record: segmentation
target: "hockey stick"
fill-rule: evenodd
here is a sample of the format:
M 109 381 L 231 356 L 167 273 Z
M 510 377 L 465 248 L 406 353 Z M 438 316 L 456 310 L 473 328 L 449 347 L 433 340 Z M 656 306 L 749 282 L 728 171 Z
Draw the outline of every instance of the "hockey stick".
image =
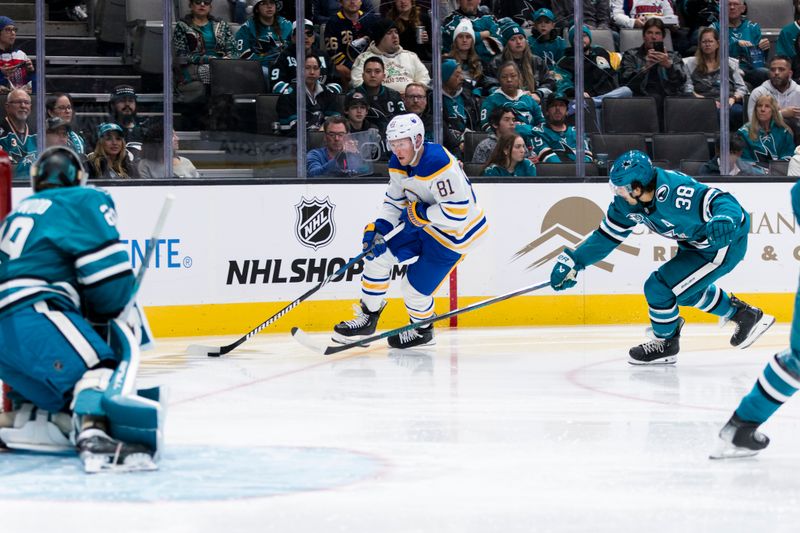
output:
M 268 326 L 275 322 L 318 291 L 327 284 L 334 278 L 344 273 L 351 267 L 356 264 L 373 251 L 374 244 L 328 276 L 321 282 L 290 303 L 246 334 L 230 344 L 219 347 L 200 345 L 195 344 L 188 347 L 187 352 L 191 353 L 204 354 L 210 357 L 217 357 L 229 353 L 237 347 L 245 342 Z M 405 225 L 399 224 L 384 237 L 385 242 L 389 240 L 400 232 Z
M 314 351 L 323 355 L 329 355 L 348 350 L 355 347 L 366 347 L 369 343 L 434 323 L 441 320 L 489 306 L 502 301 L 546 287 L 551 285 L 549 280 L 528 286 L 485 300 L 439 315 L 435 315 L 430 318 L 398 328 L 364 338 L 358 341 L 341 345 L 332 345 L 325 347 L 321 346 L 313 341 L 308 334 L 301 329 L 296 327 L 292 328 L 292 336 L 301 344 Z

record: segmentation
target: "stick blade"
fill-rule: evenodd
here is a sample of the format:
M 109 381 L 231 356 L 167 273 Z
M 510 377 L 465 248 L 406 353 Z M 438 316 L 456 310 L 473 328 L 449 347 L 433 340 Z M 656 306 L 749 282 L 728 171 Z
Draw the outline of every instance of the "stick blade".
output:
M 297 327 L 293 327 L 291 330 L 291 334 L 294 339 L 302 345 L 314 352 L 318 354 L 324 355 L 326 350 L 312 339 L 308 334 L 301 329 Z
M 193 344 L 187 347 L 187 353 L 194 355 L 199 355 L 211 357 L 219 357 L 222 353 L 222 348 L 203 345 Z

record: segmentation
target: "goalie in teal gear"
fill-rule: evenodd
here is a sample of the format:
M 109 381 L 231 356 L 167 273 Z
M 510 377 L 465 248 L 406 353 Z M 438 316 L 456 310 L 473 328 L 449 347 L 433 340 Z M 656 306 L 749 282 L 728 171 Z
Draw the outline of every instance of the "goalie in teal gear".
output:
M 77 449 L 88 473 L 103 470 L 148 470 L 156 468 L 163 426 L 163 412 L 158 388 L 138 392 L 134 388 L 141 344 L 151 340 L 146 320 L 136 305 L 131 305 L 137 287 L 126 247 L 120 242 L 114 200 L 103 190 L 85 186 L 86 173 L 78 156 L 71 149 L 60 146 L 46 149 L 31 168 L 33 195 L 21 201 L 0 226 L 0 347 L 0 379 L 11 388 L 15 410 L 0 418 L 0 441 L 10 449 L 60 452 Z
M 604 258 L 626 239 L 636 225 L 643 224 L 656 233 L 678 242 L 678 253 L 649 276 L 644 285 L 644 294 L 647 301 L 653 340 L 629 349 L 630 364 L 674 364 L 679 348 L 679 339 L 684 320 L 679 314 L 679 306 L 692 306 L 736 324 L 730 343 L 734 346 L 745 349 L 758 339 L 775 321 L 773 317 L 720 289 L 715 283 L 721 277 L 734 269 L 745 256 L 750 222 L 748 214 L 731 194 L 705 185 L 682 173 L 654 167 L 649 157 L 641 151 L 632 150 L 619 157 L 610 169 L 610 182 L 614 197 L 600 226 L 576 250 L 565 249 L 558 257 L 551 274 L 551 287 L 558 291 L 574 286 L 578 272 Z
M 770 439 L 757 429 L 765 422 L 800 389 L 800 288 L 795 297 L 794 313 L 791 326 L 789 348 L 774 355 L 765 366 L 749 393 L 743 397 L 731 417 L 719 433 L 718 445 L 709 456 L 713 459 L 722 459 L 754 456 L 769 445 Z M 792 208 L 795 218 L 800 222 L 800 181 L 791 188 L 791 198 Z

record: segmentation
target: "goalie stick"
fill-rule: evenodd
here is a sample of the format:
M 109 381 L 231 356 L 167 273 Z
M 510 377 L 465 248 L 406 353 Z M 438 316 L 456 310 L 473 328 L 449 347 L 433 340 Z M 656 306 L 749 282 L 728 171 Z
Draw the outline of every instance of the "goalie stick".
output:
M 357 347 L 366 347 L 369 343 L 427 325 L 442 320 L 492 305 L 508 299 L 546 287 L 551 285 L 549 280 L 524 287 L 492 298 L 480 301 L 462 308 L 456 309 L 440 315 L 435 315 L 430 318 L 398 328 L 370 336 L 351 343 L 340 345 L 331 345 L 324 347 L 316 343 L 308 334 L 298 327 L 292 328 L 291 334 L 299 343 L 314 351 L 323 355 L 331 355 Z
M 373 244 L 336 271 L 325 278 L 318 284 L 290 303 L 246 334 L 230 344 L 219 347 L 193 344 L 187 348 L 187 352 L 192 353 L 204 354 L 210 357 L 218 357 L 230 352 L 270 325 L 278 320 L 322 288 L 334 278 L 345 273 L 351 267 L 356 264 L 372 252 L 374 245 Z M 400 232 L 405 225 L 399 224 L 384 237 L 385 242 L 389 240 Z

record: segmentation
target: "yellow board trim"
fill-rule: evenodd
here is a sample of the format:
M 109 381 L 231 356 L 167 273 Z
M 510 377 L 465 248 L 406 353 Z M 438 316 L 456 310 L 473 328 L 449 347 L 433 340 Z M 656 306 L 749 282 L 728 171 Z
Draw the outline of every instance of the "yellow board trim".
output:
M 631 324 L 648 324 L 647 307 L 644 297 L 640 295 L 595 295 L 566 294 L 522 296 L 459 316 L 459 327 L 542 326 Z M 156 337 L 227 335 L 242 336 L 285 306 L 289 302 L 271 302 L 148 307 L 144 308 Z M 339 321 L 352 318 L 352 304 L 358 299 L 348 300 L 309 301 L 302 304 L 271 326 L 265 329 L 265 333 L 287 332 L 295 325 L 309 331 L 328 331 Z M 794 293 L 761 293 L 757 294 L 736 294 L 743 300 L 764 310 L 782 322 L 791 322 L 795 297 Z M 392 299 L 382 315 L 380 329 L 398 327 L 408 323 L 408 316 L 401 299 Z M 715 322 L 717 317 L 692 308 L 681 307 L 681 315 L 689 322 Z M 449 310 L 447 296 L 435 299 L 435 310 L 439 315 Z M 462 307 L 486 299 L 486 297 L 461 297 L 458 306 Z

